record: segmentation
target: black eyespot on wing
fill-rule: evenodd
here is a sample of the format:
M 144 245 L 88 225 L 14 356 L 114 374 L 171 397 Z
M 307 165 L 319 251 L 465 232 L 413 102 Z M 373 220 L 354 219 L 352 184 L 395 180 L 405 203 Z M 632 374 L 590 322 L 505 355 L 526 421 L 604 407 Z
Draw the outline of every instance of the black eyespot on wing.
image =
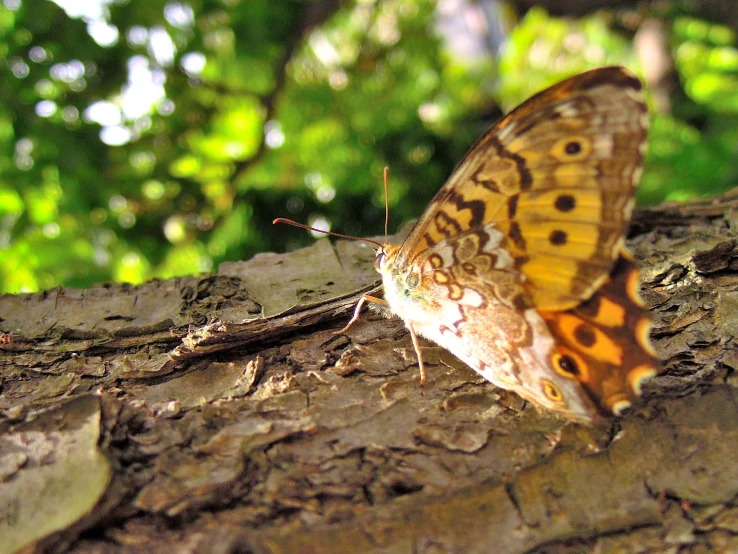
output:
M 581 149 L 581 144 L 577 141 L 572 141 L 568 143 L 567 143 L 565 147 L 565 152 L 570 155 L 575 155 L 581 152 L 582 148 Z
M 567 355 L 562 355 L 558 360 L 558 364 L 561 370 L 569 374 L 576 376 L 580 374 L 580 370 L 577 363 L 574 359 Z
M 567 243 L 568 239 L 568 236 L 566 232 L 561 230 L 555 230 L 551 232 L 549 237 L 549 241 L 552 245 L 557 246 L 561 246 Z
M 576 206 L 576 200 L 574 196 L 566 194 L 562 194 L 555 199 L 554 206 L 558 211 L 566 213 L 572 211 Z

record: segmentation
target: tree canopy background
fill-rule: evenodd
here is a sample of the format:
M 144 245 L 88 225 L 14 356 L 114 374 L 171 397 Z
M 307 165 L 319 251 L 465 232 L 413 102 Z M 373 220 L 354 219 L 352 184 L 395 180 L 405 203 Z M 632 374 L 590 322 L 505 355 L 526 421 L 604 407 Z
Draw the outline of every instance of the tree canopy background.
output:
M 220 261 L 246 259 L 261 251 L 285 251 L 314 241 L 306 231 L 270 225 L 275 217 L 284 216 L 345 233 L 370 236 L 383 232 L 382 168 L 390 166 L 390 228 L 417 217 L 469 146 L 498 117 L 541 88 L 591 67 L 623 63 L 645 78 L 653 111 L 650 150 L 638 199 L 644 204 L 714 194 L 736 186 L 738 135 L 738 51 L 735 31 L 738 9 L 703 1 L 691 12 L 679 2 L 629 3 L 593 12 L 548 15 L 545 2 L 511 4 L 457 0 L 263 1 L 3 0 L 0 19 L 0 292 L 29 292 L 58 285 L 82 287 L 104 280 L 133 282 L 216 270 Z

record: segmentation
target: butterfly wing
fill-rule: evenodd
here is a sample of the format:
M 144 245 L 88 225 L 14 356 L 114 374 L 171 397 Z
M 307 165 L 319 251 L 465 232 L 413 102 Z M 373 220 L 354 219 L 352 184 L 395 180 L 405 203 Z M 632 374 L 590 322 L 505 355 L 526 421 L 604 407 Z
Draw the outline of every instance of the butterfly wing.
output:
M 418 255 L 439 243 L 471 229 L 480 229 L 492 224 L 505 234 L 504 246 L 513 255 L 515 268 L 526 277 L 525 285 L 539 310 L 562 310 L 570 308 L 591 296 L 609 274 L 621 249 L 633 206 L 633 194 L 639 178 L 646 137 L 647 111 L 640 94 L 641 85 L 637 78 L 622 68 L 608 67 L 590 71 L 566 80 L 530 98 L 495 125 L 474 145 L 430 204 L 398 253 L 398 263 L 411 264 Z
M 398 247 L 384 247 L 385 255 L 379 258 L 379 269 L 383 277 L 385 297 L 394 313 L 401 317 L 412 330 L 444 347 L 488 380 L 500 387 L 514 391 L 526 399 L 573 419 L 590 422 L 598 418 L 599 406 L 579 384 L 578 376 L 584 374 L 584 365 L 580 371 L 554 371 L 554 364 L 562 357 L 542 315 L 536 310 L 524 285 L 522 275 L 513 268 L 514 261 L 502 244 L 505 234 L 491 225 L 444 240 L 428 249 L 416 258 L 416 264 L 407 266 L 397 262 Z
M 612 272 L 590 298 L 574 308 L 561 312 L 547 312 L 541 313 L 557 345 L 557 354 L 553 366 L 558 373 L 571 375 L 580 382 L 585 392 L 598 406 L 601 411 L 618 414 L 630 406 L 633 399 L 640 395 L 643 381 L 659 373 L 660 362 L 650 343 L 651 320 L 639 295 L 639 271 L 628 253 L 623 250 L 619 255 Z
M 505 117 L 477 142 L 441 189 L 401 247 L 383 247 L 378 265 L 390 307 L 411 329 L 445 347 L 493 383 L 573 419 L 591 422 L 601 414 L 620 413 L 640 391 L 642 381 L 657 372 L 659 364 L 647 338 L 651 322 L 638 297 L 638 271 L 623 246 L 641 168 L 647 128 L 647 111 L 640 94 L 640 81 L 622 68 L 609 67 L 580 74 L 537 94 Z
M 378 267 L 383 277 L 385 297 L 392 309 L 414 331 L 447 349 L 492 383 L 569 418 L 590 423 L 612 413 L 621 414 L 640 393 L 643 381 L 657 373 L 659 362 L 649 342 L 651 322 L 638 294 L 639 272 L 625 250 L 620 253 L 612 272 L 588 300 L 569 310 L 556 312 L 541 312 L 536 309 L 521 274 L 513 268 L 514 260 L 503 246 L 504 234 L 492 225 L 441 241 L 420 255 L 412 266 L 399 263 L 399 247 L 387 247 Z

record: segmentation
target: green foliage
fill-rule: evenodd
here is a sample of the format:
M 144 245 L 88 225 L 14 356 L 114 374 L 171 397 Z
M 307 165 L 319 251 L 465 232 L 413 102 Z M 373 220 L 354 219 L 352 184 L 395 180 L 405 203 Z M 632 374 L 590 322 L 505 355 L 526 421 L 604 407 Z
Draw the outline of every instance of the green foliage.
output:
M 599 66 L 623 65 L 638 70 L 637 60 L 630 39 L 613 31 L 611 18 L 604 12 L 576 20 L 553 18 L 540 8 L 531 9 L 510 34 L 509 42 L 500 58 L 498 67 L 499 77 L 498 97 L 505 111 L 511 110 L 523 99 L 571 75 Z
M 418 215 L 469 146 L 498 116 L 538 90 L 566 76 L 598 65 L 623 64 L 639 71 L 632 43 L 633 20 L 604 11 L 578 20 L 551 17 L 535 8 L 510 28 L 506 40 L 474 55 L 460 54 L 458 36 L 438 31 L 447 18 L 433 0 L 364 0 L 356 2 L 238 0 L 225 3 L 163 0 L 100 3 L 100 15 L 81 18 L 48 1 L 19 0 L 0 7 L 0 191 L 0 292 L 32 291 L 59 285 L 83 287 L 102 280 L 133 282 L 215 270 L 221 261 L 247 258 L 260 251 L 293 248 L 315 240 L 304 231 L 270 223 L 277 216 L 327 223 L 339 232 L 377 236 L 383 228 L 382 169 L 390 165 L 391 229 Z M 732 30 L 679 14 L 670 17 L 673 55 L 685 94 L 675 98 L 672 114 L 654 116 L 651 150 L 640 198 L 649 202 L 717 192 L 735 183 L 734 153 L 738 102 L 738 53 Z
M 646 173 L 641 184 L 641 196 L 649 201 L 670 200 L 683 200 L 696 196 L 710 196 L 727 190 L 735 185 L 738 178 L 738 170 L 734 161 L 738 150 L 738 55 L 735 33 L 727 27 L 688 17 L 680 16 L 673 21 L 671 38 L 675 64 L 686 97 L 675 97 L 672 113 L 654 117 L 650 139 L 651 149 Z

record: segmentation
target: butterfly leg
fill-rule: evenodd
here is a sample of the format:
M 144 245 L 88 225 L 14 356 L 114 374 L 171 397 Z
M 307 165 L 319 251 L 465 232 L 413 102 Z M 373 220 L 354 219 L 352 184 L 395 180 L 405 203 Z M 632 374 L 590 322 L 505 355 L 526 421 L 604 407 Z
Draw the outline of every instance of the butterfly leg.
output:
M 416 332 L 411 325 L 407 325 L 415 351 L 417 356 L 420 373 L 420 384 L 425 386 L 426 380 L 426 373 L 421 349 Z
M 363 295 L 358 302 L 355 308 L 353 316 L 345 327 L 335 332 L 336 335 L 341 334 L 348 330 L 355 322 L 359 320 L 361 310 L 365 303 L 367 302 L 384 306 L 388 306 L 388 303 L 383 299 L 382 299 L 368 295 Z
M 334 333 L 336 335 L 343 333 L 349 329 L 360 317 L 361 310 L 367 302 L 387 307 L 389 305 L 386 300 L 369 295 L 363 295 L 358 302 L 356 306 L 352 317 L 346 326 Z M 426 373 L 421 349 L 416 332 L 410 325 L 407 325 L 415 351 L 417 356 L 420 373 L 420 384 L 425 386 L 426 380 Z

